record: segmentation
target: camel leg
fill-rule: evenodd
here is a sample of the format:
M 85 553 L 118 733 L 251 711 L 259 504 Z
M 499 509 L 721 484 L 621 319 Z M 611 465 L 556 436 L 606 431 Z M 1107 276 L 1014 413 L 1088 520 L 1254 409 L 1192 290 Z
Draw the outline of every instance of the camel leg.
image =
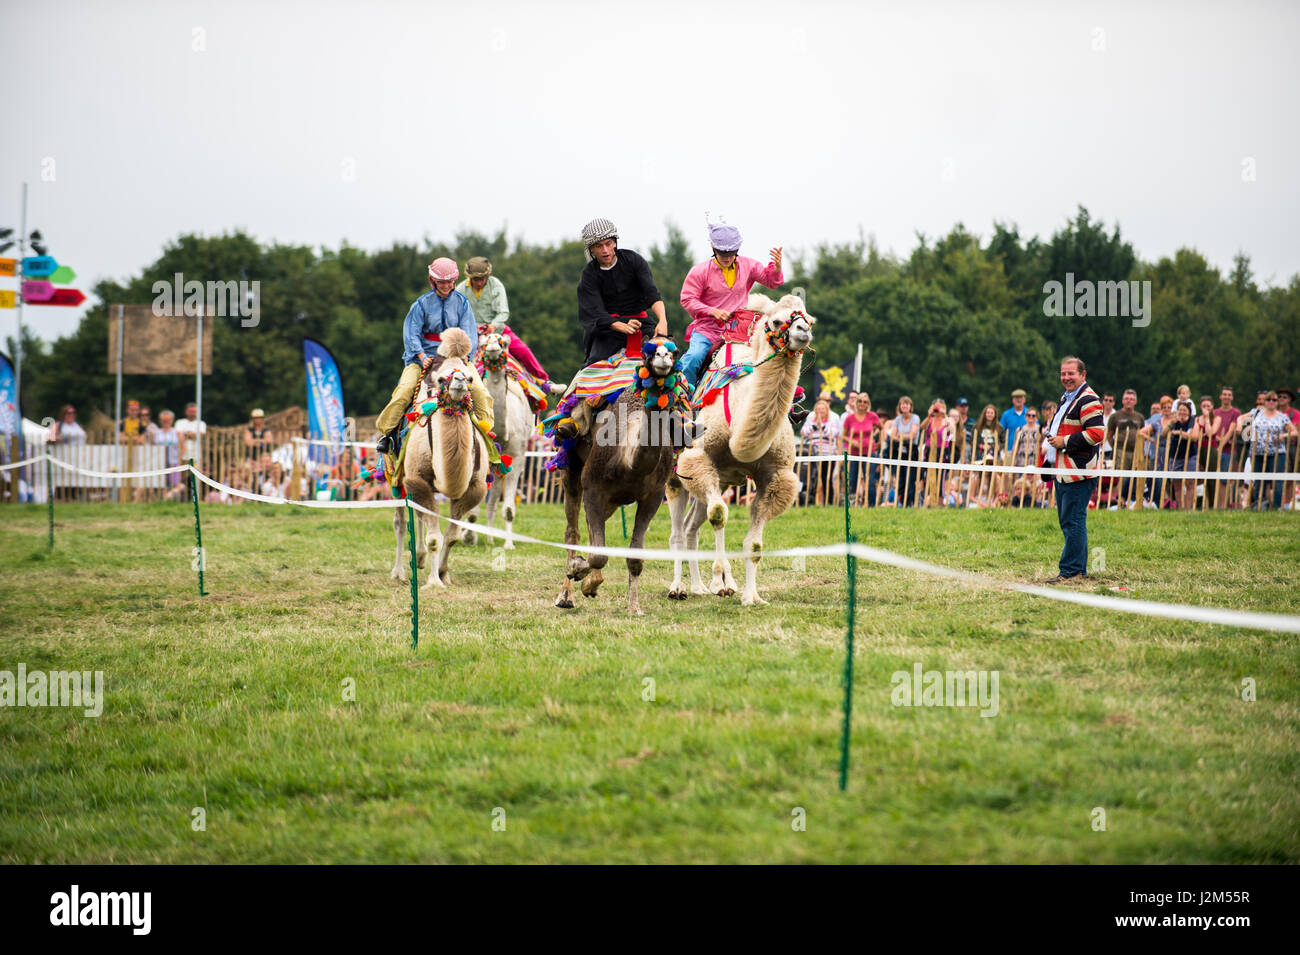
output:
M 744 542 L 744 551 L 746 562 L 746 581 L 741 597 L 742 605 L 765 605 L 769 602 L 760 597 L 757 590 L 757 571 L 763 548 L 763 530 L 767 521 L 785 511 L 793 501 L 797 490 L 797 481 L 792 473 L 784 471 L 778 473 L 768 482 L 757 485 L 751 508 L 750 528 Z
M 576 546 L 581 542 L 578 528 L 582 499 L 581 480 L 570 472 L 564 480 L 564 496 L 566 523 L 565 542 L 568 545 L 565 576 L 555 603 L 556 608 L 569 609 L 574 608 L 573 593 L 573 584 L 575 580 L 581 580 L 588 572 L 586 561 L 576 552 Z
M 408 474 L 405 480 L 406 492 L 409 499 L 414 503 L 431 510 L 434 506 L 434 493 L 432 487 L 424 478 L 417 475 Z M 424 541 L 424 536 L 421 532 L 419 518 L 423 515 L 413 514 L 416 525 L 417 559 L 419 550 Z M 442 584 L 437 579 L 437 561 L 435 560 L 429 575 L 429 579 L 424 586 L 429 587 Z
M 486 488 L 481 480 L 472 480 L 465 494 L 450 502 L 450 516 L 453 521 L 469 521 L 468 515 L 475 511 L 483 499 Z M 442 549 L 439 554 L 437 575 L 443 586 L 452 584 L 449 568 L 450 549 L 462 538 L 462 529 L 458 524 L 449 522 L 447 532 L 444 536 Z
M 633 549 L 643 547 L 646 533 L 649 525 L 659 506 L 658 493 L 653 500 L 644 499 L 638 502 L 630 545 Z M 628 567 L 629 578 L 628 612 L 639 616 L 643 614 L 639 604 L 639 578 L 643 570 L 644 561 L 637 558 L 628 558 L 626 562 Z
M 588 524 L 588 538 L 590 546 L 605 547 L 605 525 L 617 505 L 608 504 L 602 509 L 603 513 L 593 510 L 592 501 L 588 500 L 583 502 Z M 603 582 L 603 568 L 608 562 L 608 556 L 603 554 L 588 554 L 587 563 L 591 570 L 590 575 L 583 581 L 581 590 L 584 595 L 590 598 L 597 596 L 598 588 Z
M 702 496 L 705 507 L 705 514 L 714 531 L 715 537 L 715 557 L 712 580 L 708 590 L 712 593 L 719 596 L 732 596 L 736 591 L 736 585 L 729 562 L 725 556 L 725 530 L 728 514 L 728 507 L 723 499 L 716 472 L 710 466 L 697 481 L 697 489 L 703 492 Z
M 703 583 L 698 556 L 699 550 L 699 531 L 705 521 L 705 510 L 702 502 L 694 499 L 688 499 L 688 510 L 686 518 L 686 530 L 685 545 L 690 558 L 691 594 L 708 596 L 711 592 Z
M 488 487 L 484 502 L 484 515 L 483 522 L 486 527 L 490 528 L 494 527 L 495 516 L 498 502 L 502 497 L 502 479 L 498 475 Z
M 670 548 L 677 554 L 684 554 L 686 541 L 685 524 L 691 498 L 689 494 L 682 488 L 670 485 L 667 493 L 672 525 L 670 536 Z M 668 595 L 672 600 L 685 600 L 688 595 L 683 585 L 682 572 L 683 558 L 679 556 L 674 559 L 674 572 Z
M 436 563 L 438 554 L 442 547 L 442 541 L 440 523 L 437 517 L 431 517 L 420 514 L 421 522 L 419 526 L 424 529 L 423 540 L 425 551 L 432 554 Z M 436 496 L 433 505 L 430 509 L 436 514 L 438 513 Z M 426 564 L 422 558 L 417 566 L 423 568 Z
M 516 549 L 512 538 L 516 507 L 517 491 L 520 478 L 521 464 L 510 469 L 504 479 L 504 488 L 502 494 L 502 512 L 506 537 L 502 546 L 506 550 Z M 503 483 L 499 478 L 493 486 Z M 522 463 L 523 456 L 521 453 L 518 457 Z
M 394 507 L 393 524 L 396 541 L 396 550 L 395 561 L 391 573 L 392 580 L 405 581 L 406 576 L 403 564 L 405 549 L 403 539 L 406 535 L 406 519 L 404 507 Z

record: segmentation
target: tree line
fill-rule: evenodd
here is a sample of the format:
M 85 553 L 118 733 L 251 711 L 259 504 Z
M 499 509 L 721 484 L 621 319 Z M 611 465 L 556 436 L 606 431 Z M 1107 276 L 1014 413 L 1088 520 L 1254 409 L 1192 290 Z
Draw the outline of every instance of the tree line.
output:
M 1005 407 L 1012 388 L 1024 387 L 1034 403 L 1059 395 L 1056 360 L 1067 353 L 1085 358 L 1094 388 L 1116 392 L 1134 386 L 1145 403 L 1185 382 L 1195 395 L 1233 386 L 1240 404 L 1252 404 L 1254 388 L 1300 385 L 1300 273 L 1283 285 L 1259 287 L 1244 252 L 1225 276 L 1189 247 L 1153 263 L 1142 261 L 1116 225 L 1108 229 L 1083 208 L 1048 240 L 1021 236 L 1016 226 L 998 222 L 984 238 L 958 225 L 940 239 L 920 235 L 907 258 L 881 253 L 871 238 L 786 253 L 786 284 L 772 295 L 803 289 L 816 325 L 815 356 L 805 362 L 805 388 L 815 364 L 841 364 L 864 345 L 863 386 L 883 412 L 905 393 L 922 405 L 937 397 Z M 48 344 L 25 333 L 22 409 L 27 418 L 53 416 L 65 401 L 113 414 L 114 376 L 106 371 L 109 304 L 151 304 L 153 283 L 180 272 L 203 281 L 261 281 L 260 323 L 242 328 L 238 317 L 215 320 L 214 373 L 204 379 L 204 418 L 216 426 L 240 423 L 255 405 L 272 410 L 306 402 L 302 338 L 320 339 L 338 359 L 348 414 L 365 416 L 381 409 L 400 373 L 401 324 L 413 300 L 427 290 L 426 269 L 432 258 L 446 254 L 462 264 L 472 255 L 487 255 L 508 291 L 512 326 L 556 379 L 567 381 L 581 365 L 582 333 L 576 317 L 576 285 L 585 261 L 580 241 L 542 245 L 466 231 L 449 243 L 396 244 L 380 251 L 264 244 L 241 232 L 213 237 L 183 234 L 126 284 L 105 280 L 93 288 L 100 304 L 87 313 L 74 333 Z M 1129 317 L 1051 317 L 1044 314 L 1046 283 L 1064 281 L 1068 273 L 1075 282 L 1151 282 L 1150 324 L 1137 328 Z M 680 340 L 688 320 L 677 299 L 694 259 L 682 230 L 668 222 L 663 242 L 637 249 L 647 258 L 668 308 L 670 331 Z M 123 395 L 180 412 L 194 390 L 191 376 L 124 376 Z

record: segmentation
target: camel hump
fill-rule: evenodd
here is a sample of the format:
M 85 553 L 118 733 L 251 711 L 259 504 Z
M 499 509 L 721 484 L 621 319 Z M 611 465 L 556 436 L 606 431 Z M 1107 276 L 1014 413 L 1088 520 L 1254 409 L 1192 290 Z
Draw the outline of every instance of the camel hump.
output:
M 437 354 L 449 358 L 465 358 L 470 354 L 471 346 L 469 336 L 460 328 L 450 328 L 440 333 L 441 341 Z
M 765 315 L 770 314 L 776 307 L 776 303 L 768 296 L 764 294 L 751 291 L 746 304 L 746 309 Z

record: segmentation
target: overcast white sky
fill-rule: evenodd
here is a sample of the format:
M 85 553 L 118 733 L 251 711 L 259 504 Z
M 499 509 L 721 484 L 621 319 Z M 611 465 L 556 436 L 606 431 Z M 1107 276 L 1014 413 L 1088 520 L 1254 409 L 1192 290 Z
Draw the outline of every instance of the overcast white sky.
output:
M 883 249 L 907 254 L 918 232 L 944 234 L 957 222 L 984 236 L 996 218 L 1046 238 L 1082 205 L 1122 231 L 1146 260 L 1192 245 L 1225 272 L 1239 248 L 1251 254 L 1259 279 L 1279 285 L 1300 269 L 1300 142 L 1295 106 L 1300 80 L 1300 4 L 1287 2 L 965 3 L 512 2 L 432 3 L 1 1 L 8 96 L 0 155 L 0 226 L 18 226 L 21 182 L 30 183 L 28 228 L 42 228 L 55 257 L 77 270 L 79 287 L 137 273 L 180 233 L 245 229 L 264 241 L 373 248 L 469 228 L 542 242 L 577 236 L 581 223 L 597 215 L 614 219 L 632 249 L 663 240 L 665 219 L 677 221 L 704 255 L 703 212 L 723 213 L 743 230 L 751 255 L 874 234 Z M 28 307 L 23 316 L 46 339 L 71 332 L 82 310 Z M 0 309 L 0 341 L 15 331 L 14 311 Z M 1256 179 L 1242 181 L 1246 157 L 1253 159 Z

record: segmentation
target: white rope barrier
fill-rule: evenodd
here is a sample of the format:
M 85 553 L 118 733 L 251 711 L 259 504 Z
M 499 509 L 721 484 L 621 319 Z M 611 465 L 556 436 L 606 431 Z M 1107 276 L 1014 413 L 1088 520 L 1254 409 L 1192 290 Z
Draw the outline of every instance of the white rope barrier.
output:
M 102 479 L 124 480 L 135 478 L 152 477 L 181 472 L 189 470 L 189 465 L 180 465 L 159 469 L 129 472 L 101 471 L 95 471 L 78 467 L 47 454 L 41 457 L 48 459 L 55 467 L 84 476 Z
M 44 454 L 8 464 L 0 464 L 0 471 L 3 471 L 23 467 L 43 460 L 48 456 Z
M 1138 615 L 1288 633 L 1300 633 L 1300 616 L 1138 600 L 998 580 L 955 568 L 935 564 L 861 544 L 834 543 L 826 545 L 763 551 L 764 558 L 811 557 L 841 557 L 851 553 L 857 558 L 884 565 L 948 578 L 968 585 L 1019 592 L 1048 599 Z M 405 499 L 343 502 L 327 501 L 294 501 L 240 490 L 218 482 L 187 464 L 160 472 L 126 472 L 112 476 L 125 477 L 190 470 L 196 479 L 212 488 L 230 495 L 264 503 L 331 509 L 388 509 L 408 506 L 425 515 L 489 537 L 590 554 L 655 561 L 712 560 L 718 555 L 712 551 L 680 552 L 664 549 L 572 545 L 531 537 L 441 515 Z M 744 551 L 727 551 L 723 556 L 729 560 L 745 561 Z M 67 464 L 65 468 L 77 471 L 83 470 Z

